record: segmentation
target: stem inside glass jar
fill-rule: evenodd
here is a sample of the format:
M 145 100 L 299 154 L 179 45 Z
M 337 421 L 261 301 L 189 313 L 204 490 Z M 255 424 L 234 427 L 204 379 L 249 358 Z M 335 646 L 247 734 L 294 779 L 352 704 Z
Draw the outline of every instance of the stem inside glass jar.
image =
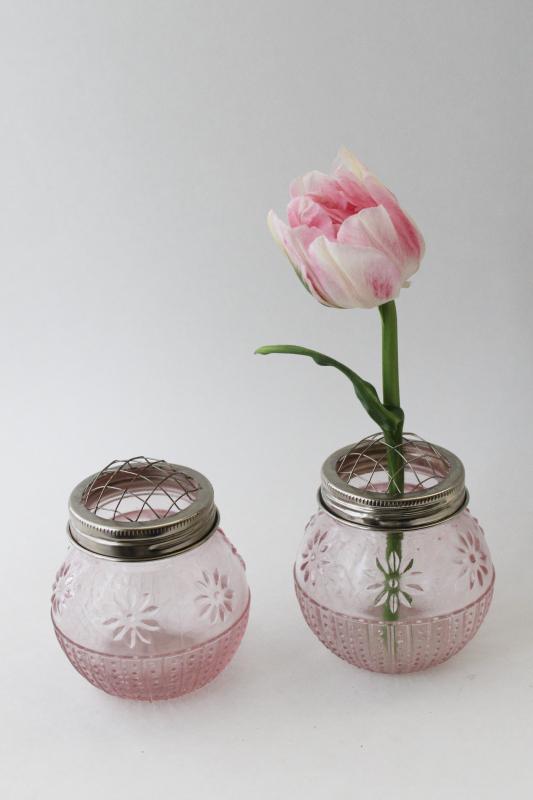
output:
M 400 408 L 397 318 L 395 302 L 389 301 L 379 307 L 382 323 L 382 369 L 383 401 L 386 407 Z M 403 429 L 402 423 L 392 432 L 385 432 L 385 440 L 387 447 L 387 463 L 389 476 L 388 489 L 388 494 L 393 496 L 402 494 L 404 490 L 404 463 L 401 453 Z M 386 552 L 386 558 L 388 569 L 399 567 L 401 563 L 403 531 L 387 533 Z M 394 605 L 390 602 L 386 602 L 383 608 L 383 617 L 385 621 L 394 621 L 398 619 L 399 613 L 399 603 Z

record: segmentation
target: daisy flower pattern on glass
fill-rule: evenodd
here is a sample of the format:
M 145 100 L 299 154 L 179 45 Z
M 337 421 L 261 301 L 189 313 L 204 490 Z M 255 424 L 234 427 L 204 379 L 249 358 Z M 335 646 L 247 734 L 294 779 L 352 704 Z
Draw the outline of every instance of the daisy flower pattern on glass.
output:
M 397 552 L 393 552 L 386 558 L 385 567 L 377 557 L 376 564 L 380 574 L 379 581 L 366 586 L 367 590 L 380 590 L 374 599 L 374 606 L 387 605 L 391 613 L 397 614 L 400 604 L 410 608 L 413 604 L 413 593 L 423 592 L 423 587 L 417 582 L 418 578 L 422 573 L 418 571 L 413 571 L 414 559 L 412 559 L 404 566 Z
M 67 601 L 74 596 L 73 587 L 74 579 L 71 564 L 64 562 L 56 574 L 55 581 L 53 585 L 51 601 L 53 612 L 58 615 L 61 614 Z
M 331 563 L 328 554 L 329 545 L 326 541 L 327 531 L 322 532 L 318 531 L 312 534 L 308 540 L 302 555 L 302 562 L 299 569 L 303 572 L 303 580 L 314 586 L 317 580 L 317 577 L 325 571 Z
M 228 577 L 220 573 L 216 568 L 212 574 L 205 571 L 202 572 L 203 580 L 197 581 L 197 585 L 202 591 L 195 599 L 199 609 L 200 617 L 207 617 L 210 623 L 214 623 L 218 620 L 223 621 L 232 612 L 233 608 L 232 604 L 234 592 L 229 585 Z
M 154 618 L 158 611 L 158 607 L 154 604 L 150 593 L 136 594 L 129 589 L 121 598 L 115 597 L 115 614 L 103 621 L 103 625 L 111 629 L 114 641 L 125 641 L 132 650 L 139 641 L 147 645 L 151 643 L 150 633 L 159 630 L 160 626 Z
M 467 576 L 468 584 L 471 591 L 477 583 L 482 588 L 489 574 L 488 558 L 482 547 L 480 537 L 468 530 L 464 535 L 459 533 L 458 538 L 458 543 L 456 547 L 456 551 L 459 555 L 453 562 L 460 566 L 459 578 Z

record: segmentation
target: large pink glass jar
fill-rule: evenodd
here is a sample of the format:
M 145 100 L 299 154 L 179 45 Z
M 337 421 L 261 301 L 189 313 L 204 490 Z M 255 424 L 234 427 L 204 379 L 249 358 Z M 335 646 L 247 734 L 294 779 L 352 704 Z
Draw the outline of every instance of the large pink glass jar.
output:
M 395 448 L 395 458 L 390 461 L 391 448 L 378 434 L 332 454 L 323 465 L 318 511 L 308 523 L 294 569 L 296 593 L 305 619 L 318 638 L 337 655 L 356 666 L 383 673 L 413 672 L 441 663 L 462 649 L 478 630 L 488 610 L 493 595 L 494 569 L 482 529 L 468 509 L 463 466 L 455 454 L 407 434 L 401 447 Z M 390 468 L 391 464 L 402 464 L 402 485 Z
M 131 699 L 156 700 L 177 697 L 209 683 L 229 663 L 239 645 L 247 624 L 250 598 L 244 563 L 221 529 L 211 483 L 201 474 L 189 468 L 150 459 L 137 458 L 113 463 L 76 486 L 70 498 L 68 530 L 72 545 L 56 576 L 52 596 L 52 620 L 59 643 L 75 668 L 90 682 L 109 693 Z

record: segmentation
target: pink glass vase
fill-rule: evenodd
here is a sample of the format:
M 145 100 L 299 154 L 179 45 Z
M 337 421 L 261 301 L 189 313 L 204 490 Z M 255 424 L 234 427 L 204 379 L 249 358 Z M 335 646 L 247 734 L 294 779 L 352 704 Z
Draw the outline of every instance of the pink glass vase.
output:
M 405 439 L 401 452 L 405 473 L 405 493 L 392 497 L 387 472 L 387 447 L 380 436 L 371 438 L 336 453 L 324 464 L 319 512 L 311 518 L 295 563 L 294 575 L 297 598 L 307 623 L 321 642 L 338 656 L 359 667 L 378 672 L 397 673 L 417 671 L 441 663 L 460 651 L 477 632 L 491 604 L 494 582 L 494 570 L 483 530 L 465 507 L 467 498 L 461 464 L 452 453 L 412 437 Z
M 211 500 L 210 485 L 200 473 L 145 459 L 136 459 L 115 464 L 76 489 L 71 499 L 70 535 L 74 542 L 55 579 L 52 596 L 52 620 L 58 641 L 73 666 L 90 682 L 108 693 L 129 699 L 152 700 L 174 698 L 207 684 L 227 666 L 241 642 L 248 620 L 250 597 L 243 561 L 217 524 L 218 516 Z M 105 482 L 104 503 L 90 508 Z M 86 498 L 80 499 L 93 482 Z

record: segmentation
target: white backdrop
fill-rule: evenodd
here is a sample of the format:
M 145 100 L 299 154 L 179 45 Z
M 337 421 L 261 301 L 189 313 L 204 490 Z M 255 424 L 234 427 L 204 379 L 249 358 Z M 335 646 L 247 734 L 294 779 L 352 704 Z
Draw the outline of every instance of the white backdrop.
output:
M 1 0 L 1 218 L 3 548 L 1 569 L 0 788 L 5 799 L 176 796 L 218 800 L 249 798 L 425 798 L 529 797 L 533 770 L 533 673 L 531 477 L 531 340 L 532 11 L 528 0 L 363 2 L 358 0 L 185 1 L 83 0 L 34 2 Z M 402 394 L 408 428 L 457 452 L 465 462 L 472 509 L 483 522 L 498 572 L 494 605 L 476 640 L 454 660 L 423 674 L 395 678 L 359 672 L 327 652 L 307 630 L 294 599 L 290 567 L 306 521 L 313 510 L 320 465 L 329 452 L 372 431 L 346 380 L 303 359 L 253 357 L 255 346 L 275 342 L 306 344 L 346 361 L 370 380 L 379 382 L 379 317 L 377 312 L 324 309 L 304 292 L 266 230 L 267 209 L 285 210 L 288 181 L 311 168 L 327 170 L 339 144 L 349 146 L 397 194 L 426 237 L 427 251 L 421 270 L 399 300 Z M 179 701 L 149 705 L 120 701 L 95 690 L 70 667 L 53 638 L 49 617 L 50 585 L 65 551 L 66 502 L 72 485 L 110 460 L 142 453 L 187 464 L 206 473 L 214 485 L 225 528 L 247 562 L 253 602 L 249 630 L 235 660 L 214 684 Z

